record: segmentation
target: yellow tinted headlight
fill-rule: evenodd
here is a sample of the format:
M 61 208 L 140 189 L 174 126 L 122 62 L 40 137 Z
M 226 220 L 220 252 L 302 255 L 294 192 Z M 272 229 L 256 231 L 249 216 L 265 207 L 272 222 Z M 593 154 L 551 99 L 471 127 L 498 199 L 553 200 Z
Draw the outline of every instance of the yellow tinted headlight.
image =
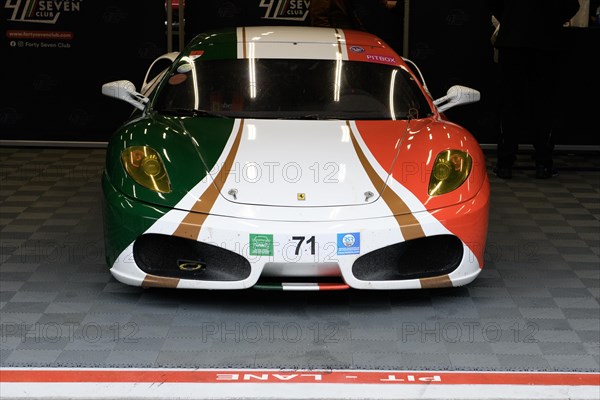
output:
M 446 150 L 439 153 L 436 157 L 430 178 L 428 190 L 430 196 L 435 196 L 447 193 L 453 191 L 463 184 L 470 174 L 472 167 L 472 158 L 468 153 L 458 150 Z
M 122 151 L 121 156 L 121 160 L 124 167 L 127 172 L 136 182 L 145 187 L 157 192 L 167 193 L 171 191 L 169 178 L 162 160 L 158 152 L 150 147 L 146 146 L 131 146 Z

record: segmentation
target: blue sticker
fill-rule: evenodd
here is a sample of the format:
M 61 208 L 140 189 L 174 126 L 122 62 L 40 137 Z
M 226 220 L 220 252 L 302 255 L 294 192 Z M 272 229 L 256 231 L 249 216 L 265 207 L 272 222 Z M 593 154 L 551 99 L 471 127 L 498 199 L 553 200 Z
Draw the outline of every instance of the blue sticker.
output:
M 343 255 L 360 254 L 360 235 L 359 231 L 354 233 L 337 233 L 337 255 Z
M 365 51 L 366 50 L 362 47 L 358 46 L 353 46 L 349 48 L 351 49 L 350 50 L 357 53 L 361 53 Z

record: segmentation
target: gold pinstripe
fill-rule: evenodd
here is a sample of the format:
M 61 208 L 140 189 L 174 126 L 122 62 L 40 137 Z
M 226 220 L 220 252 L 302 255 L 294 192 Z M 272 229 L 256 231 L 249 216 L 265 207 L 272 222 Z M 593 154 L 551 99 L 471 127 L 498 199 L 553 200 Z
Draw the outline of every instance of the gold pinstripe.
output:
M 343 54 L 342 50 L 341 35 L 339 32 L 339 31 L 336 27 L 335 31 L 337 44 L 339 54 L 341 55 Z
M 178 284 L 180 280 L 179 278 L 163 277 L 147 274 L 144 279 L 141 286 L 145 288 L 148 287 L 152 287 L 173 288 L 171 289 L 177 288 Z
M 213 181 L 204 192 L 192 207 L 190 212 L 184 218 L 173 234 L 173 236 L 177 236 L 190 239 L 197 240 L 202 225 L 208 216 L 208 214 L 216 201 L 219 195 L 220 190 L 214 182 L 224 182 L 231 171 L 240 143 L 244 124 L 244 120 L 241 120 L 236 136 L 222 168 L 215 177 Z
M 245 59 L 247 58 L 246 53 L 247 52 L 246 48 L 247 44 L 246 39 L 246 32 L 245 27 L 242 27 L 242 40 L 243 44 L 242 45 L 243 59 Z
M 346 123 L 349 130 L 351 139 L 356 153 L 362 165 L 377 191 L 383 190 L 379 193 L 388 206 L 391 210 L 399 225 L 402 234 L 405 240 L 410 240 L 426 236 L 419 222 L 415 217 L 405 202 L 389 186 L 385 187 L 385 182 L 377 173 L 367 158 L 357 141 L 355 135 L 348 120 Z
M 425 278 L 420 279 L 421 287 L 424 289 L 436 288 L 453 287 L 453 284 L 448 274 L 440 276 L 435 277 Z

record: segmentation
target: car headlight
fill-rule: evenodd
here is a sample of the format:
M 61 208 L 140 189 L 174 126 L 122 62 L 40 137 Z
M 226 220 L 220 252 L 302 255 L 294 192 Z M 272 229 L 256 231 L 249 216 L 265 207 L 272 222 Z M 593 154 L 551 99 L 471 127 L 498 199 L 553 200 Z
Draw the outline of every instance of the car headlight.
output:
M 446 150 L 439 153 L 436 157 L 431 174 L 429 184 L 428 191 L 430 196 L 435 196 L 447 193 L 453 191 L 463 184 L 470 174 L 472 167 L 472 158 L 468 153 L 458 150 Z
M 169 178 L 162 160 L 158 152 L 152 148 L 147 146 L 131 146 L 122 151 L 121 156 L 121 161 L 128 175 L 141 185 L 156 192 L 167 193 L 171 191 Z

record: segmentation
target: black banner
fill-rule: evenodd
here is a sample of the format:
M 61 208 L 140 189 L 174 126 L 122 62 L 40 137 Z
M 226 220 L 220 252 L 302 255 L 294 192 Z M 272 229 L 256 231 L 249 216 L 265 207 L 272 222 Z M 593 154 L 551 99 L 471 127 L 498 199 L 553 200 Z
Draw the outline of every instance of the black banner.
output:
M 3 61 L 1 78 L 3 94 L 0 99 L 0 139 L 16 140 L 73 141 L 106 141 L 110 135 L 132 111 L 130 105 L 107 98 L 101 94 L 101 84 L 118 79 L 131 79 L 139 88 L 146 69 L 154 58 L 166 51 L 165 21 L 166 17 L 164 2 L 159 0 L 6 0 L 2 5 L 3 34 L 0 46 Z
M 197 34 L 206 30 L 225 28 L 237 26 L 264 26 L 275 25 L 298 26 L 309 25 L 309 0 L 185 0 L 185 28 L 186 40 L 190 39 Z

